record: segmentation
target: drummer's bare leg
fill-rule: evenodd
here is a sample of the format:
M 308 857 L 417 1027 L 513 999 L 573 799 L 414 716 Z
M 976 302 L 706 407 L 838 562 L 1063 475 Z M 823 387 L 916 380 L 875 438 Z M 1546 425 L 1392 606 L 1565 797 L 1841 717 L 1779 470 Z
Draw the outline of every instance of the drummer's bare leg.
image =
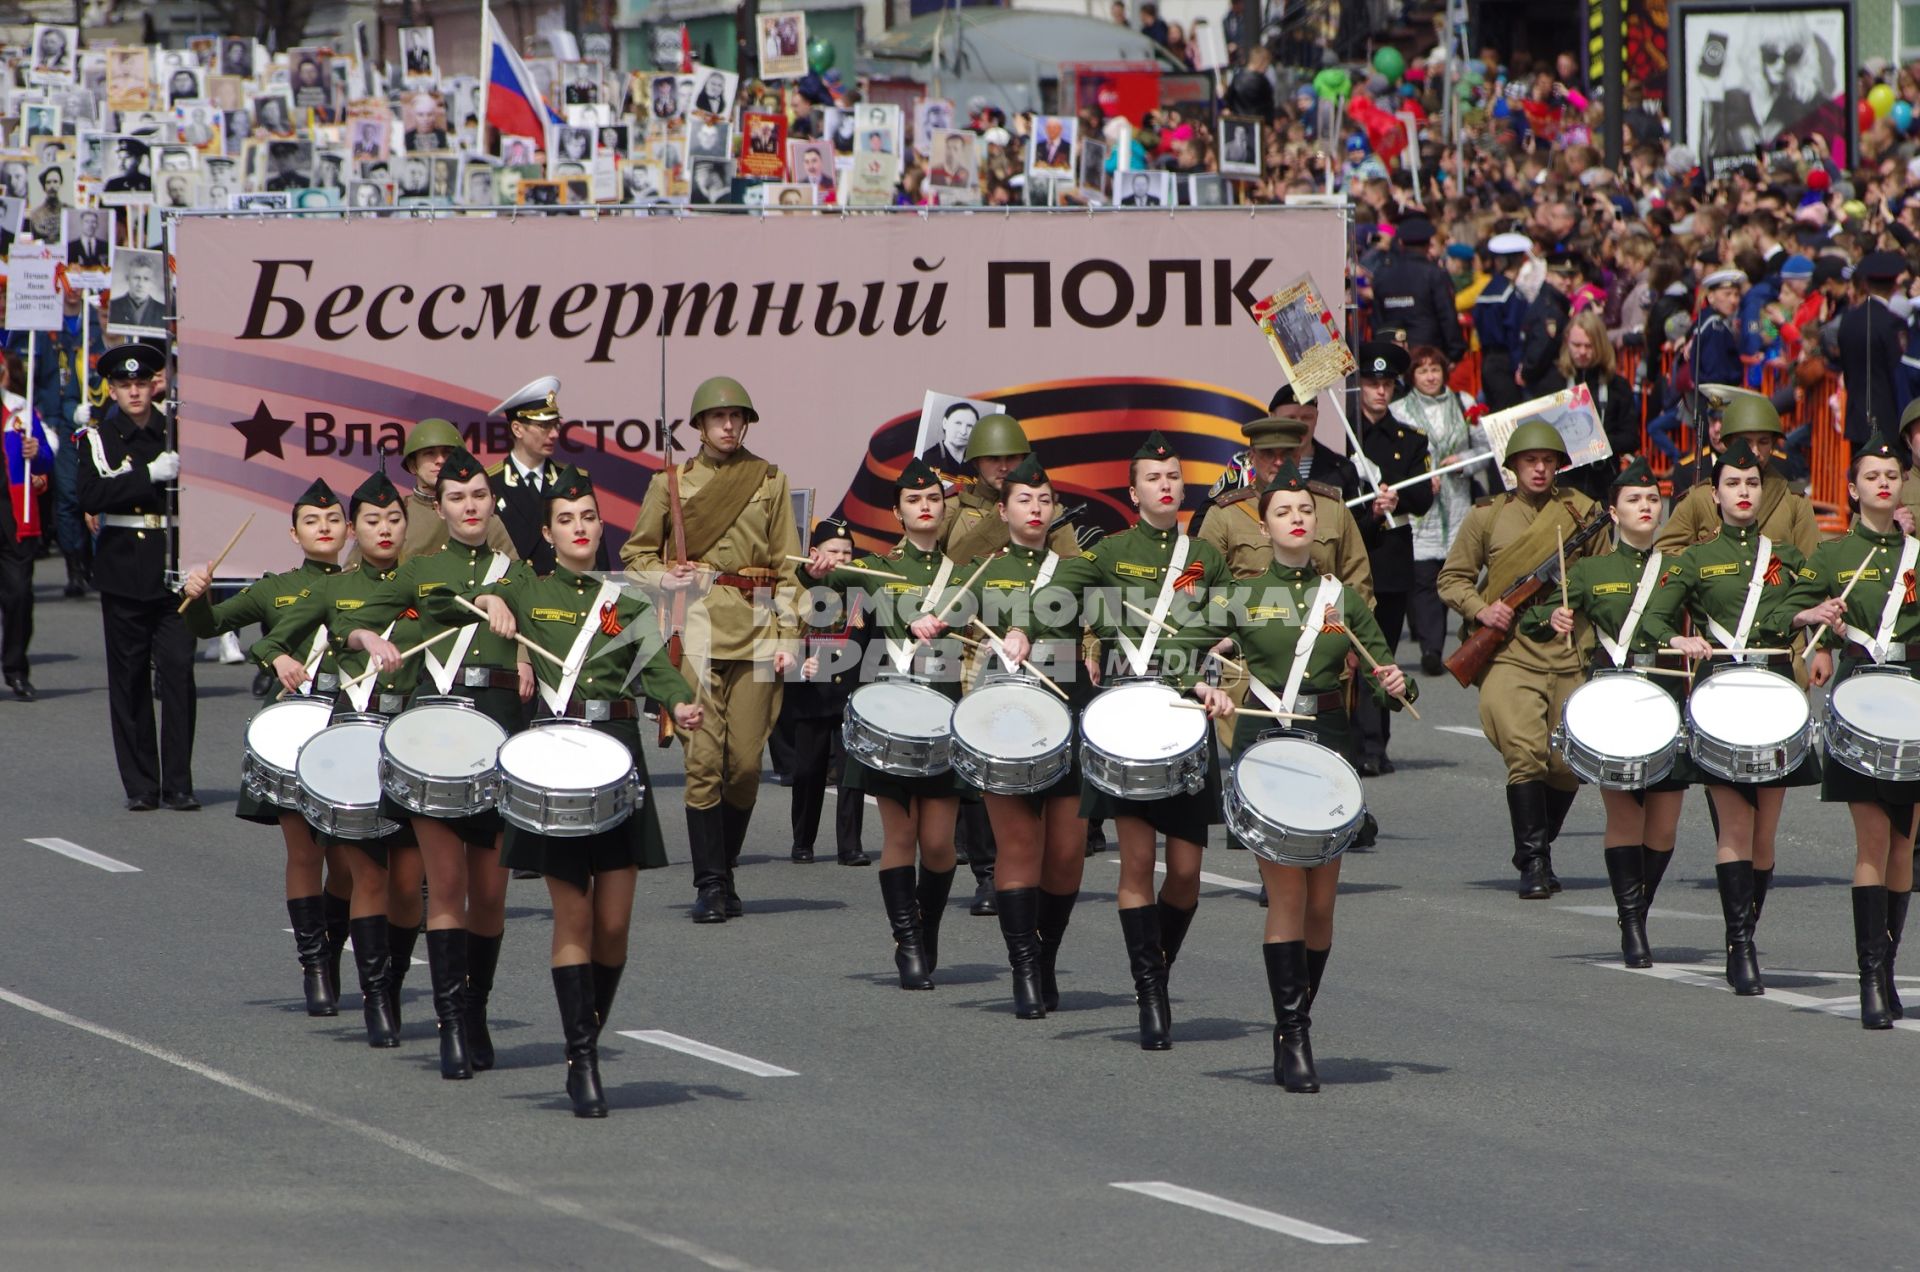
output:
M 1708 793 L 1715 815 L 1717 826 L 1716 865 L 1740 862 L 1752 863 L 1754 856 L 1754 828 L 1756 809 L 1746 803 L 1739 793 L 1729 787 L 1708 786 Z
M 958 797 L 916 800 L 915 813 L 920 866 L 923 870 L 934 874 L 949 873 L 956 867 L 955 828 L 959 805 Z
M 430 818 L 419 817 L 412 820 L 428 884 L 427 907 L 427 926 L 429 931 L 466 927 L 467 920 L 468 853 L 458 834 L 444 823 Z
M 392 847 L 389 852 L 386 907 L 388 944 L 391 959 L 390 991 L 397 1028 L 401 1013 L 401 988 L 408 973 L 424 915 L 423 883 L 425 872 L 421 851 L 416 845 Z
M 1114 818 L 1120 857 L 1120 876 L 1117 893 L 1117 907 L 1123 911 L 1153 904 L 1155 897 L 1155 866 L 1157 862 L 1157 834 L 1146 821 L 1136 817 L 1121 815 Z
M 281 813 L 279 820 L 286 851 L 285 870 L 285 894 L 288 900 L 318 896 L 322 891 L 322 866 L 325 856 L 314 840 L 310 828 L 304 818 L 294 813 Z
M 913 866 L 917 861 L 916 843 L 917 823 L 913 812 L 890 798 L 883 796 L 876 799 L 882 824 L 881 870 Z
M 998 849 L 994 879 L 996 892 L 1036 888 L 1041 882 L 1043 843 L 1046 827 L 1044 810 L 1036 815 L 1025 797 L 987 793 L 983 799 Z
M 1602 789 L 1601 794 L 1605 815 L 1603 848 L 1629 847 L 1645 844 L 1646 810 L 1631 792 Z
M 591 961 L 600 966 L 618 969 L 624 966 L 627 956 L 631 920 L 637 884 L 637 868 L 629 866 L 595 875 L 592 889 L 593 923 Z
M 377 916 L 384 920 L 387 914 L 389 882 L 387 869 L 377 863 L 360 848 L 349 845 L 339 845 L 340 849 L 350 863 L 352 891 L 350 905 L 353 920 Z
M 548 875 L 546 882 L 552 907 L 551 966 L 556 968 L 588 963 L 593 934 L 594 908 L 592 893 L 580 889 L 570 882 Z
M 1756 871 L 1771 872 L 1775 864 L 1775 841 L 1786 790 L 1778 787 L 1758 789 L 1752 833 L 1753 859 Z
M 1672 853 L 1675 844 L 1678 825 L 1685 799 L 1685 791 L 1650 792 L 1646 797 L 1642 844 L 1650 851 L 1656 853 Z
M 1269 895 L 1264 934 L 1265 943 L 1304 941 L 1306 937 L 1307 885 L 1309 872 L 1302 868 L 1283 865 L 1256 858 L 1260 875 Z
M 1084 871 L 1087 821 L 1078 814 L 1079 801 L 1077 797 L 1057 797 L 1047 801 L 1044 812 L 1044 856 L 1040 869 L 1040 886 L 1044 892 L 1062 896 L 1072 896 L 1079 891 Z

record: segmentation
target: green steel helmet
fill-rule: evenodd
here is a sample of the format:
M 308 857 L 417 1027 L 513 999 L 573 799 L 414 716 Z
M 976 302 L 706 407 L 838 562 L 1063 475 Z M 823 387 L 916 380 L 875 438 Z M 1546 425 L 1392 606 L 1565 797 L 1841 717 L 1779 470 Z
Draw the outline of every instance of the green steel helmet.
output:
M 1019 422 L 1003 413 L 985 415 L 977 421 L 970 436 L 964 456 L 966 462 L 985 457 L 1011 457 L 1028 454 L 1032 449 Z
M 704 411 L 721 408 L 738 408 L 744 411 L 748 423 L 757 422 L 758 415 L 745 388 L 736 380 L 722 375 L 704 380 L 695 391 L 689 413 L 689 420 L 696 423 Z
M 1783 428 L 1777 411 L 1769 399 L 1757 394 L 1739 393 L 1720 402 L 1721 422 L 1721 434 L 1723 438 L 1735 435 L 1764 433 L 1779 436 L 1783 434 Z
M 458 448 L 464 444 L 462 436 L 450 421 L 440 418 L 429 418 L 418 421 L 408 433 L 402 454 L 403 465 L 413 457 L 420 450 L 436 447 Z
M 1520 424 L 1510 436 L 1502 462 L 1503 466 L 1511 467 L 1512 457 L 1523 452 L 1533 450 L 1543 450 L 1557 452 L 1564 459 L 1571 458 L 1565 443 L 1557 428 L 1545 421 L 1534 417 Z

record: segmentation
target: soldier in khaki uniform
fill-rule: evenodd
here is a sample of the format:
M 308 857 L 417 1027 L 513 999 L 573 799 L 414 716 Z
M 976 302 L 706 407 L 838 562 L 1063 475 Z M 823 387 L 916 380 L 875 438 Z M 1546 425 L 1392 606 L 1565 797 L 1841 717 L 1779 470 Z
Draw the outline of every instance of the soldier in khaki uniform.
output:
M 745 389 L 734 379 L 719 376 L 703 382 L 694 393 L 688 417 L 702 442 L 696 455 L 650 481 L 631 536 L 619 554 L 633 577 L 664 592 L 662 608 L 682 630 L 685 654 L 682 670 L 706 709 L 700 729 L 685 736 L 686 812 L 697 896 L 690 915 L 696 923 L 720 923 L 743 912 L 733 875 L 759 790 L 761 755 L 780 709 L 781 678 L 796 661 L 798 630 L 793 563 L 799 547 L 786 475 L 745 448 L 746 431 L 759 418 Z
M 1789 544 L 1804 557 L 1810 556 L 1821 539 L 1813 510 L 1807 499 L 1790 491 L 1787 481 L 1771 468 L 1775 445 L 1782 440 L 1782 428 L 1777 411 L 1765 396 L 1726 386 L 1706 385 L 1700 390 L 1716 407 L 1709 423 L 1710 439 L 1724 448 L 1743 436 L 1759 461 L 1763 475 L 1758 527 L 1772 542 Z M 1711 540 L 1719 534 L 1722 524 L 1711 481 L 1694 484 L 1677 501 L 1655 547 L 1671 557 L 1693 544 Z
M 1297 462 L 1301 452 L 1311 447 L 1317 405 L 1281 405 L 1273 415 L 1243 425 L 1256 480 L 1245 485 L 1224 479 L 1210 494 L 1210 506 L 1194 536 L 1217 547 L 1236 580 L 1264 575 L 1272 561 L 1271 545 L 1258 518 L 1259 497 L 1284 462 Z M 1371 564 L 1358 525 L 1343 503 L 1339 486 L 1310 480 L 1304 485 L 1313 494 L 1317 523 L 1312 550 L 1313 567 L 1322 574 L 1333 574 L 1372 606 Z
M 1920 399 L 1916 399 L 1903 413 L 1901 423 L 1901 437 L 1909 451 L 1908 470 L 1901 487 L 1894 515 L 1896 523 L 1905 534 L 1916 534 L 1916 524 L 1920 519 Z
M 403 562 L 446 545 L 449 533 L 437 507 L 437 488 L 440 469 L 450 454 L 465 445 L 457 429 L 446 419 L 431 418 L 418 421 L 408 434 L 402 454 L 402 465 L 414 476 L 415 488 L 405 497 L 406 529 L 399 560 Z M 488 520 L 486 547 L 517 559 L 511 535 L 497 516 Z M 349 554 L 345 565 L 350 568 L 362 562 L 357 545 Z
M 1556 555 L 1558 529 L 1570 538 L 1575 528 L 1596 515 L 1596 504 L 1583 493 L 1555 485 L 1555 472 L 1569 457 L 1558 431 L 1543 421 L 1531 421 L 1513 431 L 1503 463 L 1516 474 L 1516 490 L 1478 501 L 1466 518 L 1436 581 L 1441 600 L 1468 620 L 1510 634 L 1477 679 L 1482 728 L 1508 767 L 1507 799 L 1521 899 L 1545 899 L 1560 888 L 1551 866 L 1551 847 L 1577 794 L 1578 780 L 1549 746 L 1565 700 L 1584 679 L 1580 656 L 1562 640 L 1538 641 L 1518 632 L 1512 608 L 1497 599 L 1517 580 Z

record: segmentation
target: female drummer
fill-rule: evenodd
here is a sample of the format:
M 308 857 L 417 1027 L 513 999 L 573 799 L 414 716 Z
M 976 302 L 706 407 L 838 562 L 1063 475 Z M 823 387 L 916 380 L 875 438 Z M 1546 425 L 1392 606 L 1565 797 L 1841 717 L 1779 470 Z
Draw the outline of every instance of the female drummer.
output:
M 859 593 L 862 612 L 870 614 L 871 649 L 883 647 L 892 670 L 925 676 L 936 689 L 958 698 L 959 643 L 945 636 L 948 627 L 934 613 L 945 608 L 964 577 L 954 578 L 956 567 L 936 546 L 944 509 L 944 491 L 935 472 L 916 457 L 896 481 L 895 512 L 903 528 L 903 539 L 886 555 L 869 554 L 837 567 L 822 547 L 811 548 L 809 563 L 798 572 L 802 586 L 822 585 L 843 593 Z M 896 944 L 896 963 L 902 989 L 931 990 L 938 963 L 938 934 L 955 873 L 954 833 L 959 801 L 957 780 L 950 771 L 933 777 L 904 777 L 880 772 L 849 752 L 841 789 L 849 799 L 873 794 L 880 809 L 883 837 L 879 885 Z
M 1692 658 L 1713 658 L 1723 667 L 1727 648 L 1783 647 L 1795 625 L 1816 625 L 1841 614 L 1835 601 L 1796 614 L 1791 607 L 1791 578 L 1806 562 L 1791 545 L 1774 544 L 1756 528 L 1763 470 L 1744 438 L 1736 438 L 1722 453 L 1714 469 L 1713 495 L 1722 526 L 1716 538 L 1686 548 L 1663 575 L 1644 620 L 1650 636 Z M 1819 782 L 1819 765 L 1812 753 L 1788 775 L 1762 783 L 1731 784 L 1701 772 L 1717 817 L 1716 873 L 1726 928 L 1728 981 L 1738 995 L 1764 994 L 1753 938 L 1774 865 L 1775 838 L 1786 788 Z M 1683 612 L 1716 638 L 1681 635 L 1678 625 Z M 1762 660 L 1783 670 L 1789 667 L 1788 655 L 1749 655 L 1749 663 Z
M 371 656 L 347 656 L 346 616 L 359 608 L 395 575 L 407 528 L 406 503 L 383 470 L 367 478 L 349 499 L 350 524 L 360 563 L 319 580 L 286 611 L 285 619 L 252 647 L 251 655 L 291 692 L 298 692 L 310 674 L 282 637 L 287 633 L 327 625 L 330 640 L 314 679 L 322 691 L 334 692 L 334 719 L 352 713 L 392 716 L 402 709 L 418 678 L 419 658 L 381 668 L 371 679 L 357 679 L 371 668 Z M 413 831 L 403 818 L 398 831 L 372 841 L 340 839 L 312 829 L 313 839 L 329 853 L 343 852 L 352 866 L 350 933 L 361 987 L 368 1044 L 377 1048 L 399 1047 L 401 989 L 421 923 L 423 866 Z M 404 616 L 381 633 L 402 647 L 413 646 L 418 622 Z
M 1837 683 L 1870 664 L 1920 670 L 1920 607 L 1915 604 L 1916 559 L 1920 557 L 1920 541 L 1902 535 L 1893 518 L 1899 505 L 1903 471 L 1900 454 L 1883 442 L 1855 453 L 1849 469 L 1849 492 L 1859 514 L 1846 536 L 1821 543 L 1812 556 L 1809 571 L 1796 580 L 1794 605 L 1808 605 L 1846 590 L 1845 627 L 1836 624 L 1810 662 L 1813 684 Z M 1920 804 L 1920 782 L 1894 782 L 1863 774 L 1830 757 L 1823 767 L 1821 799 L 1848 804 L 1857 838 L 1852 897 L 1863 1028 L 1888 1030 L 1904 1013 L 1894 985 L 1895 960 L 1905 924 L 1913 882 L 1916 804 Z M 1831 649 L 1840 645 L 1837 669 Z
M 1178 524 L 1185 490 L 1179 457 L 1156 430 L 1130 460 L 1129 489 L 1140 519 L 1128 530 L 1100 539 L 1086 555 L 1063 562 L 1048 583 L 1034 589 L 1032 629 L 1012 628 L 1002 642 L 1010 660 L 1028 658 L 1032 639 L 1061 640 L 1076 638 L 1085 620 L 1126 657 L 1126 675 L 1184 683 L 1219 636 L 1207 629 L 1207 603 L 1213 589 L 1228 586 L 1232 576 L 1212 544 L 1188 538 Z M 1217 765 L 1209 758 L 1207 786 L 1199 793 L 1152 800 L 1126 800 L 1106 795 L 1089 783 L 1083 787 L 1082 816 L 1115 819 L 1122 856 L 1117 906 L 1139 1000 L 1141 1049 L 1166 1050 L 1172 1046 L 1167 977 L 1197 910 L 1200 866 L 1209 826 L 1220 822 Z M 1155 897 L 1156 836 L 1166 836 L 1165 880 Z M 1138 611 L 1168 616 L 1152 624 Z
M 1290 462 L 1280 469 L 1260 497 L 1260 513 L 1274 556 L 1267 572 L 1235 586 L 1248 602 L 1242 607 L 1216 597 L 1222 622 L 1255 684 L 1254 701 L 1277 703 L 1282 711 L 1313 716 L 1297 727 L 1328 748 L 1344 753 L 1352 736 L 1342 680 L 1354 636 L 1379 665 L 1366 683 L 1382 706 L 1397 709 L 1418 691 L 1397 666 L 1363 595 L 1316 571 L 1311 560 L 1317 521 L 1313 495 Z M 1288 1092 L 1318 1092 L 1310 1040 L 1310 1013 L 1329 958 L 1341 857 L 1308 869 L 1258 859 L 1268 896 L 1263 953 L 1276 1024 L 1273 1040 L 1274 1077 Z M 1236 720 L 1231 750 L 1235 759 L 1275 725 L 1245 713 Z M 1201 683 L 1194 693 L 1211 708 L 1229 715 L 1235 710 L 1229 694 Z M 1310 620 L 1319 626 L 1309 641 L 1304 629 Z
M 1578 558 L 1568 569 L 1565 607 L 1551 601 L 1533 606 L 1520 617 L 1521 631 L 1532 640 L 1545 641 L 1574 633 L 1576 616 L 1585 618 L 1595 633 L 1590 672 L 1655 664 L 1658 642 L 1642 621 L 1668 561 L 1654 546 L 1662 521 L 1662 495 L 1644 459 L 1637 458 L 1611 482 L 1609 511 L 1617 529 L 1612 553 Z M 1671 861 L 1685 790 L 1698 776 L 1684 751 L 1676 757 L 1674 769 L 1659 782 L 1641 790 L 1601 790 L 1605 811 L 1604 858 L 1616 905 L 1623 961 L 1626 967 L 1643 968 L 1653 965 L 1644 925 L 1656 890 Z M 1684 678 L 1653 677 L 1677 701 L 1685 701 Z
M 551 837 L 508 825 L 501 860 L 504 868 L 533 870 L 546 877 L 553 910 L 551 970 L 566 1046 L 566 1090 L 577 1118 L 604 1118 L 608 1112 L 597 1068 L 597 1045 L 625 966 L 637 870 L 668 865 L 656 803 L 646 789 L 647 769 L 640 736 L 641 704 L 632 695 L 630 670 L 644 650 L 637 681 L 645 696 L 672 710 L 677 727 L 689 733 L 700 729 L 703 711 L 659 639 L 660 622 L 642 593 L 593 577 L 603 531 L 595 493 L 585 473 L 570 467 L 547 487 L 543 536 L 555 549 L 556 568 L 535 580 L 502 581 L 479 590 L 474 601 L 491 615 L 506 611 L 526 637 L 563 661 L 566 671 L 541 658 L 534 668 L 545 714 L 584 721 L 625 745 L 645 791 L 639 806 L 623 824 L 591 836 Z
M 1009 953 L 1017 1018 L 1038 1019 L 1059 1008 L 1056 957 L 1077 899 L 1084 867 L 1086 823 L 1080 812 L 1082 776 L 1076 762 L 1048 789 L 1028 795 L 982 793 L 998 850 L 994 882 L 1000 926 Z M 1032 586 L 1050 581 L 1062 562 L 1048 544 L 1057 513 L 1055 494 L 1048 476 L 1030 452 L 1002 481 L 997 509 L 1010 534 L 1010 545 L 987 565 L 977 581 L 981 613 L 990 627 L 1026 625 Z M 1075 716 L 1093 694 L 1086 676 L 1072 676 L 1078 656 L 1078 641 L 1057 642 L 1036 652 L 1034 663 L 1063 670 L 1054 680 L 1066 691 Z M 984 648 L 981 655 L 998 663 L 998 656 Z
M 463 631 L 420 655 L 427 662 L 412 701 L 430 693 L 462 696 L 509 733 L 519 731 L 535 684 L 530 666 L 516 658 L 514 620 L 505 607 L 495 607 L 489 623 L 475 622 L 454 598 L 504 580 L 525 584 L 534 578 L 527 566 L 489 548 L 486 537 L 495 506 L 485 471 L 468 451 L 456 448 L 443 463 L 438 484 L 438 506 L 450 537 L 443 549 L 409 559 L 358 608 L 341 616 L 349 648 L 373 655 L 384 668 L 399 662 L 399 649 L 379 632 L 411 610 L 419 620 L 418 638 L 429 639 L 450 626 Z M 427 950 L 439 1033 L 441 1075 L 447 1079 L 464 1079 L 493 1066 L 494 1054 L 485 1014 L 503 939 L 508 872 L 499 863 L 501 821 L 493 811 L 467 818 L 447 819 L 412 814 L 388 799 L 382 813 L 411 823 L 423 856 L 428 882 Z
M 323 615 L 316 611 L 297 616 L 289 612 L 302 595 L 341 571 L 337 561 L 346 539 L 346 517 L 334 492 L 323 480 L 316 480 L 293 503 L 290 536 L 303 553 L 302 565 L 291 571 L 265 576 L 215 606 L 208 601 L 212 566 L 193 567 L 184 578 L 185 624 L 198 639 L 216 636 L 258 623 L 309 659 Z M 298 811 L 274 808 L 243 789 L 237 799 L 236 816 L 245 821 L 281 827 L 286 854 L 285 875 L 286 904 L 302 974 L 308 1015 L 329 1018 L 337 1014 L 340 956 L 348 934 L 350 871 L 344 854 L 322 850 Z M 322 888 L 322 861 L 330 866 L 328 891 Z

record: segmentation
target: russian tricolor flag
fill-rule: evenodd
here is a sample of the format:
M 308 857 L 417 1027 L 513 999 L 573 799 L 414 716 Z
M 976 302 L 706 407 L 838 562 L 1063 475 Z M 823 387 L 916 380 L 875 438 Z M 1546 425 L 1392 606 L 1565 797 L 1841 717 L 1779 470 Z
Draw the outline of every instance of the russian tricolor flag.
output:
M 487 88 L 486 123 L 496 127 L 502 135 L 524 136 L 545 140 L 549 126 L 564 124 L 564 119 L 545 102 L 523 62 L 490 12 L 486 14 L 486 46 Z

